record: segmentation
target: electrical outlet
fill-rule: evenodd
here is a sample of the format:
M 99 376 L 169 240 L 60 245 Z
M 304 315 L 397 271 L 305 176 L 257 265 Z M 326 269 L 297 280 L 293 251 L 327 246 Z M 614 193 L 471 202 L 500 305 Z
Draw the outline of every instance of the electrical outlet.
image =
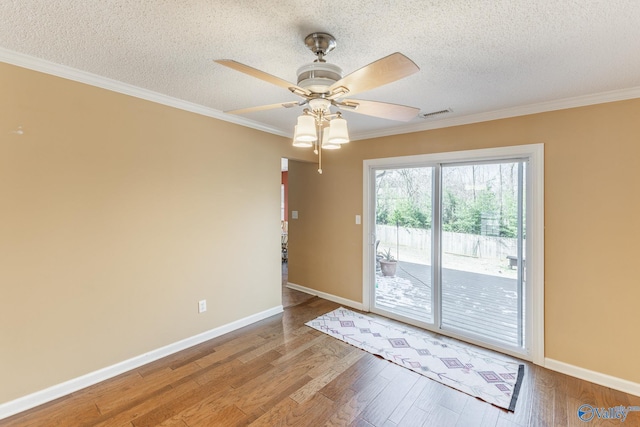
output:
M 207 307 L 206 300 L 200 300 L 198 303 L 198 312 L 201 313 L 205 312 L 207 311 Z

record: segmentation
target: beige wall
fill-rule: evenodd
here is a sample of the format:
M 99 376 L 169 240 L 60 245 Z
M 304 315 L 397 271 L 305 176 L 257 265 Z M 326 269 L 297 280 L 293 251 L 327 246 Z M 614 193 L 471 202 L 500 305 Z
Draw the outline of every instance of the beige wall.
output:
M 280 305 L 280 157 L 301 155 L 290 151 L 287 139 L 146 101 L 0 63 L 0 404 L 228 323 Z M 197 301 L 207 298 L 208 312 L 197 314 Z M 21 125 L 25 135 L 11 133 Z
M 545 356 L 558 361 L 640 383 L 640 367 L 637 362 L 640 344 L 636 338 L 640 327 L 640 289 L 637 268 L 640 257 L 640 232 L 637 223 L 640 201 L 640 100 L 631 100 L 417 133 L 354 142 L 327 156 L 323 175 L 318 176 L 313 167 L 290 167 L 290 210 L 300 210 L 300 220 L 290 220 L 290 255 L 289 280 L 294 283 L 355 301 L 362 302 L 362 228 L 354 224 L 354 215 L 362 213 L 362 164 L 365 159 L 536 143 L 545 143 Z
M 319 176 L 316 163 L 289 162 L 289 211 L 297 210 L 300 216 L 297 220 L 290 217 L 289 221 L 288 282 L 315 289 L 355 301 L 362 301 L 362 225 L 355 225 L 355 215 L 362 212 L 362 193 L 355 190 L 355 186 L 362 181 L 362 165 L 354 166 L 344 162 L 349 156 L 346 146 L 338 152 L 323 153 L 323 174 Z
M 280 157 L 310 159 L 308 151 L 291 149 L 286 139 L 127 96 L 0 63 L 0 379 L 0 404 L 275 306 L 280 304 L 279 208 Z M 640 99 L 419 133 L 354 142 L 338 152 L 325 154 L 324 174 L 319 177 L 312 163 L 290 162 L 290 210 L 299 210 L 301 219 L 290 221 L 290 281 L 352 300 L 362 301 L 362 230 L 353 217 L 362 213 L 362 159 L 545 142 L 546 357 L 640 383 L 637 334 L 640 318 L 636 306 L 640 296 L 635 264 L 640 257 L 640 233 L 633 224 L 639 208 L 637 185 L 640 181 Z M 209 311 L 197 315 L 197 300 L 208 299 Z M 11 133 L 20 125 L 25 130 L 22 136 Z

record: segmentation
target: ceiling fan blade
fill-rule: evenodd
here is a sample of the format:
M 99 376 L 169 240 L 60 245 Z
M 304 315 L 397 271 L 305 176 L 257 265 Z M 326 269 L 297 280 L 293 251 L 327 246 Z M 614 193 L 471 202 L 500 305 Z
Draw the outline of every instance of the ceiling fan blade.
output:
M 259 106 L 240 109 L 224 111 L 225 113 L 232 114 L 244 114 L 253 112 L 262 111 L 279 108 L 290 108 L 300 106 L 305 104 L 308 102 L 304 101 L 299 102 L 297 101 L 291 101 L 293 102 L 288 102 Z
M 419 71 L 419 67 L 411 60 L 401 53 L 397 52 L 380 59 L 351 73 L 333 84 L 330 88 L 331 97 L 335 98 L 346 94 L 342 88 L 347 88 L 349 96 L 379 87 L 406 77 Z
M 254 68 L 232 60 L 213 60 L 217 63 L 243 73 L 289 90 L 294 93 L 302 96 L 310 94 L 308 90 L 300 87 L 294 84 L 267 73 Z
M 417 108 L 403 105 L 372 101 L 349 99 L 348 99 L 337 102 L 332 103 L 338 107 L 347 111 L 352 111 L 356 113 L 387 119 L 399 121 L 409 121 L 418 115 L 420 110 Z

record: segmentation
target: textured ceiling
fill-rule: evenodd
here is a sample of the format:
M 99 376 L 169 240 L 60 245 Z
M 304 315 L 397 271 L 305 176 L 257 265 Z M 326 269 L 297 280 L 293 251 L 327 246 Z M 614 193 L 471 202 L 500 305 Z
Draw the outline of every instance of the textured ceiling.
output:
M 337 38 L 337 48 L 326 57 L 328 62 L 339 65 L 346 74 L 393 52 L 402 52 L 418 65 L 421 71 L 405 79 L 356 96 L 360 98 L 415 106 L 425 113 L 451 108 L 454 112 L 427 119 L 417 117 L 407 124 L 345 112 L 354 138 L 436 127 L 455 118 L 492 116 L 488 113 L 615 91 L 637 94 L 640 87 L 640 2 L 636 0 L 526 0 L 494 0 L 392 1 L 353 0 L 304 2 L 296 0 L 263 1 L 241 0 L 206 1 L 202 0 L 3 0 L 0 4 L 0 46 L 5 51 L 16 52 L 125 83 L 219 111 L 297 100 L 296 96 L 283 89 L 215 64 L 213 59 L 233 59 L 295 83 L 297 68 L 315 58 L 302 42 L 306 34 L 317 31 L 329 32 Z M 257 123 L 275 133 L 290 135 L 300 107 L 246 114 L 247 124 Z

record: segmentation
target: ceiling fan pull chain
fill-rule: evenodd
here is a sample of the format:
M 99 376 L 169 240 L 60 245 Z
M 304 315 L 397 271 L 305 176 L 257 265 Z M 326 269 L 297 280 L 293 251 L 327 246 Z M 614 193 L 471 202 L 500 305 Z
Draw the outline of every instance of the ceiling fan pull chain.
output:
M 318 144 L 318 150 L 317 148 L 319 158 L 318 161 L 318 173 L 322 175 L 322 149 L 321 142 L 323 139 L 323 135 L 324 131 L 321 126 L 317 125 L 317 132 L 318 138 L 316 144 Z

